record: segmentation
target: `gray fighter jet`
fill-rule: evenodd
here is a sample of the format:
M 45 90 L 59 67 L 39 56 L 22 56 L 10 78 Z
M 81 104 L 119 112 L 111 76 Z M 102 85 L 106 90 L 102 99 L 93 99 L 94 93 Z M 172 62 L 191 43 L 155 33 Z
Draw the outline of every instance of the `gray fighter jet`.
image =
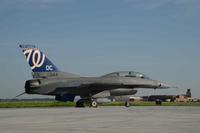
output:
M 25 93 L 30 94 L 34 94 L 54 96 L 56 100 L 65 102 L 70 101 L 74 101 L 75 96 L 79 96 L 82 98 L 76 102 L 76 107 L 84 107 L 86 103 L 93 107 L 97 107 L 96 98 L 108 97 L 113 96 L 132 95 L 136 93 L 138 88 L 164 89 L 172 87 L 156 80 L 153 80 L 141 73 L 132 71 L 127 71 L 115 72 L 98 77 L 82 77 L 78 75 L 64 72 L 60 71 L 46 56 L 46 55 L 39 50 L 36 46 L 30 45 L 19 45 L 22 49 L 27 61 L 32 69 L 32 73 L 33 79 L 25 81 Z

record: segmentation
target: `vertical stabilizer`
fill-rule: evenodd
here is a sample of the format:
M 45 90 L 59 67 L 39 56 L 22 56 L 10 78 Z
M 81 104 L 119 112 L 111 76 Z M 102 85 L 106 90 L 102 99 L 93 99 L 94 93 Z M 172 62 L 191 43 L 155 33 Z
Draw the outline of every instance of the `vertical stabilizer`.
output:
M 65 72 L 61 72 L 47 57 L 44 53 L 39 50 L 35 45 L 19 45 L 20 48 L 22 48 L 23 54 L 24 54 L 27 61 L 31 68 L 33 73 L 32 74 L 33 78 L 39 78 L 56 77 L 79 77 L 79 75 L 74 74 Z
M 21 45 L 18 47 L 22 48 L 22 49 L 27 61 L 29 64 L 33 72 L 57 72 L 59 71 L 57 67 L 46 57 L 46 55 L 33 45 Z

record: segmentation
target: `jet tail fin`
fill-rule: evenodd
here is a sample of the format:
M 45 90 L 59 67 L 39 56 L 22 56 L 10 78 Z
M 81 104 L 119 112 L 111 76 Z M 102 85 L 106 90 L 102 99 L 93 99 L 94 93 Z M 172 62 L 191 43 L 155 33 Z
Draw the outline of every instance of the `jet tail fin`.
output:
M 47 58 L 45 54 L 41 52 L 38 48 L 35 47 L 37 46 L 31 45 L 20 45 L 19 47 L 23 49 L 23 52 L 26 58 L 26 59 L 30 66 L 33 72 L 57 72 L 59 71 L 57 67 Z
M 78 76 L 70 73 L 66 73 L 62 72 L 48 59 L 46 55 L 42 52 L 34 45 L 19 45 L 20 48 L 22 48 L 23 54 L 24 54 L 26 59 L 32 70 L 33 79 L 34 78 L 43 78 L 48 77 L 61 76 L 70 77 Z

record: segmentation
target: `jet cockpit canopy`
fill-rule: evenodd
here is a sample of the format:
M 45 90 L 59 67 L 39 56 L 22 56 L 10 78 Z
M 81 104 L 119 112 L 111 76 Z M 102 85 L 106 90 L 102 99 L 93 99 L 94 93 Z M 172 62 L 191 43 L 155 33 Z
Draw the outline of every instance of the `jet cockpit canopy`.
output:
M 101 77 L 118 77 L 116 76 L 123 77 L 129 77 L 138 78 L 149 79 L 147 76 L 139 72 L 131 71 L 122 71 L 118 72 L 115 72 L 107 74 Z

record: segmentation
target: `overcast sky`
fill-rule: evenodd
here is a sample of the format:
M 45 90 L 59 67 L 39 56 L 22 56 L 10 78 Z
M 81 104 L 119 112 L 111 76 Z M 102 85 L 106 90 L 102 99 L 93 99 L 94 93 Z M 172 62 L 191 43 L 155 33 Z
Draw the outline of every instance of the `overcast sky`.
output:
M 172 89 L 159 91 L 149 90 L 142 90 L 136 95 L 165 94 L 184 94 L 187 88 L 191 88 L 194 97 L 200 98 L 200 26 L 200 0 L 14 0 L 0 0 L 0 94 L 0 98 L 11 98 L 24 91 L 24 81 L 31 78 L 31 70 L 25 60 L 21 51 L 18 47 L 19 44 L 36 44 L 61 70 L 79 74 L 83 76 L 100 76 L 107 73 L 115 71 L 127 70 L 138 71 L 144 73 L 151 78 L 159 80 L 172 85 L 179 86 L 181 89 Z M 25 98 L 33 98 L 26 95 Z

